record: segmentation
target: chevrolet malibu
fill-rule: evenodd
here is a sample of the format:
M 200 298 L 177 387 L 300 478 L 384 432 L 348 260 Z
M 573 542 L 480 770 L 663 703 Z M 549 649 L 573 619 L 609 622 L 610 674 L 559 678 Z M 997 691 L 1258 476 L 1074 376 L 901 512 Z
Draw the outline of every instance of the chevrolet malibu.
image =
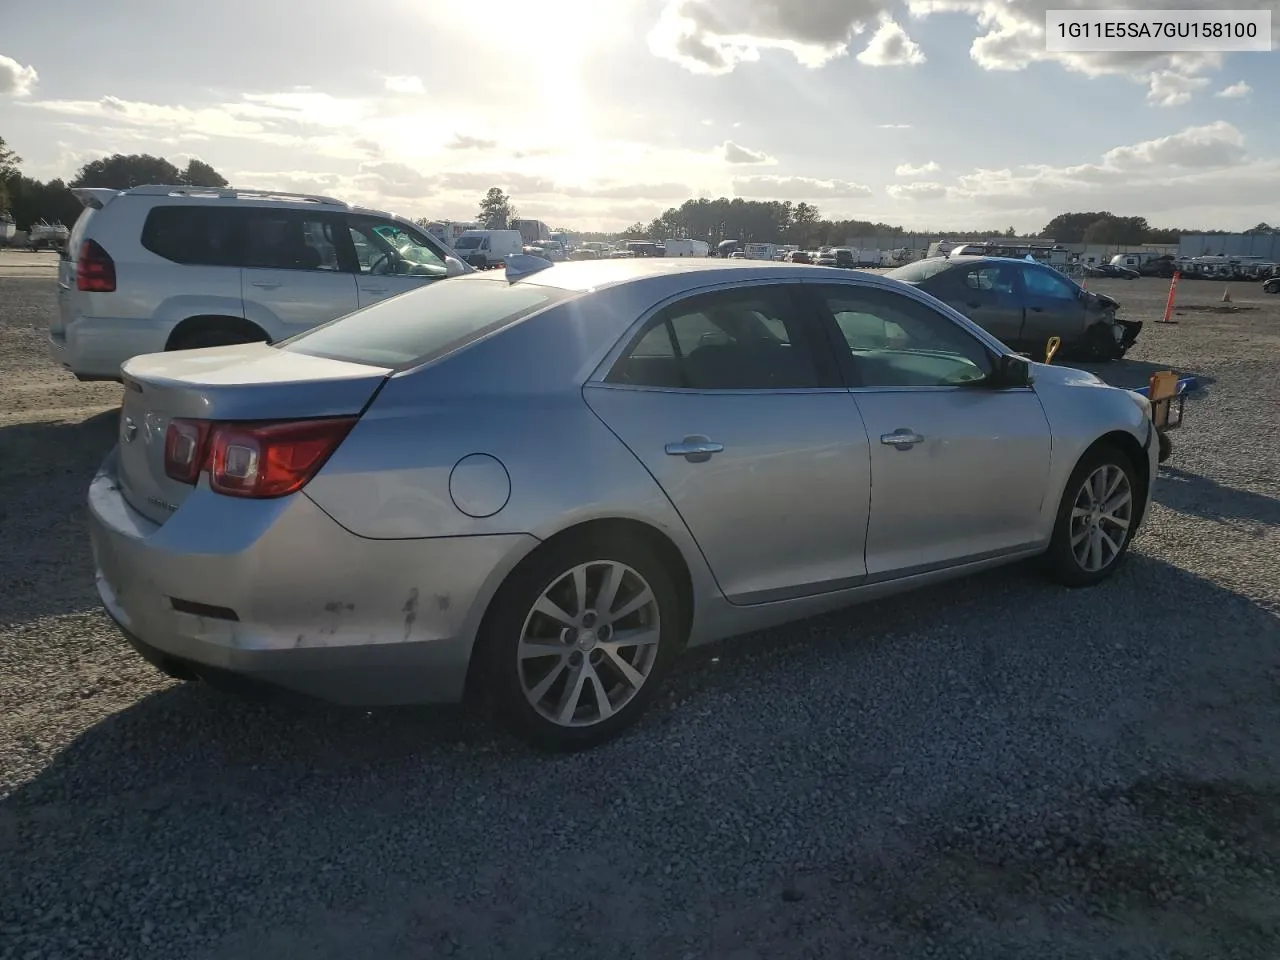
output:
M 545 749 L 585 748 L 615 736 L 639 716 L 682 649 L 1025 558 L 1038 557 L 1067 586 L 1096 584 L 1117 570 L 1143 517 L 1155 477 L 1157 450 L 1147 400 L 1076 370 L 1030 363 L 948 306 L 908 284 L 845 270 L 750 261 L 621 259 L 554 264 L 522 256 L 507 268 L 427 286 L 283 341 L 141 356 L 125 363 L 119 442 L 92 482 L 89 497 L 98 591 L 106 608 L 142 656 L 177 678 L 241 675 L 343 703 L 376 705 L 486 699 L 510 729 Z

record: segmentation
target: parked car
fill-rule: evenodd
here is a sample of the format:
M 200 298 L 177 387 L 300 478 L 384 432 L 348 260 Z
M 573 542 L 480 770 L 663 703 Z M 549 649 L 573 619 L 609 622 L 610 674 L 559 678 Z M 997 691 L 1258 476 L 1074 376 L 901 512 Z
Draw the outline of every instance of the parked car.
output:
M 1141 275 L 1138 270 L 1112 263 L 1105 264 L 1092 264 L 1083 266 L 1084 276 L 1107 278 L 1138 279 Z
M 787 262 L 798 264 L 812 264 L 812 258 L 808 252 L 799 250 L 794 251 L 789 251 L 786 256 Z
M 1272 294 L 1280 293 L 1280 277 L 1274 277 L 1265 281 L 1262 288 L 1265 293 Z
M 522 254 L 524 243 L 520 232 L 514 229 L 498 230 L 466 230 L 453 246 L 469 265 L 481 270 L 504 265 L 508 258 Z
M 838 248 L 832 251 L 833 257 L 833 265 L 845 269 L 854 269 L 857 265 L 857 261 L 853 250 L 846 248 Z
M 1138 267 L 1139 273 L 1143 276 L 1155 277 L 1167 279 L 1172 277 L 1178 269 L 1176 259 L 1170 254 L 1143 260 Z
M 919 287 L 966 315 L 1008 345 L 1043 356 L 1049 338 L 1061 337 L 1063 356 L 1102 361 L 1120 359 L 1135 342 L 1143 323 L 1118 318 L 1119 303 L 1107 295 L 1087 291 L 1051 267 L 1033 261 L 993 257 L 954 256 L 925 259 L 889 271 L 884 276 Z
M 487 698 L 512 731 L 543 747 L 576 749 L 609 740 L 638 717 L 682 649 L 1021 559 L 1040 556 L 1057 580 L 1076 587 L 1100 582 L 1116 570 L 1143 518 L 1158 468 L 1149 401 L 1080 371 L 1029 362 L 947 305 L 910 285 L 852 271 L 749 261 L 628 259 L 555 264 L 521 258 L 504 272 L 479 273 L 388 300 L 287 341 L 131 358 L 126 364 L 119 440 L 89 487 L 92 546 L 102 603 L 140 653 L 168 674 L 188 679 L 236 673 L 349 704 L 457 701 L 467 690 Z
M 169 186 L 144 186 L 122 191 L 103 188 L 76 188 L 72 192 L 85 206 L 72 231 L 66 257 L 59 263 L 58 310 L 49 327 L 49 349 L 53 358 L 82 380 L 119 380 L 121 363 L 138 354 L 256 341 L 277 341 L 388 297 L 470 271 L 447 247 L 407 220 L 321 196 Z

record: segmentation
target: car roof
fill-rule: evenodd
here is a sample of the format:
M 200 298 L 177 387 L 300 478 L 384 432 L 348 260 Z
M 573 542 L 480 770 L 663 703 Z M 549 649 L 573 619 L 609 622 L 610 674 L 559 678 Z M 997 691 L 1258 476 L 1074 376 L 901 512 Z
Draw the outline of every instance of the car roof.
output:
M 796 266 L 780 261 L 734 260 L 714 258 L 624 258 L 561 262 L 523 277 L 517 282 L 574 292 L 583 292 L 659 278 L 683 278 L 692 286 L 714 285 L 721 282 L 773 279 L 779 281 L 825 278 L 849 281 L 850 271 L 804 265 Z M 875 274 L 861 273 L 857 278 L 881 285 L 892 285 L 897 281 L 883 280 Z M 502 271 L 494 271 L 493 279 L 503 279 Z

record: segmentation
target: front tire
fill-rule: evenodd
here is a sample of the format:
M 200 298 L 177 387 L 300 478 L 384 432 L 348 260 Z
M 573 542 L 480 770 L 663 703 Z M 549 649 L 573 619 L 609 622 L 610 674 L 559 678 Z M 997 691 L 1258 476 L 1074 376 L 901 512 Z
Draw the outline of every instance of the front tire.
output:
M 1068 482 L 1058 511 L 1052 540 L 1046 558 L 1049 574 L 1060 583 L 1072 588 L 1093 585 L 1111 576 L 1127 554 L 1139 517 L 1139 492 L 1133 464 L 1124 452 L 1111 445 L 1103 445 L 1090 450 L 1077 465 Z
M 512 733 L 539 749 L 555 751 L 581 750 L 612 740 L 639 718 L 683 646 L 684 619 L 679 594 L 659 557 L 642 542 L 587 534 L 547 546 L 516 568 L 499 591 L 480 634 L 478 651 L 485 689 L 499 721 Z

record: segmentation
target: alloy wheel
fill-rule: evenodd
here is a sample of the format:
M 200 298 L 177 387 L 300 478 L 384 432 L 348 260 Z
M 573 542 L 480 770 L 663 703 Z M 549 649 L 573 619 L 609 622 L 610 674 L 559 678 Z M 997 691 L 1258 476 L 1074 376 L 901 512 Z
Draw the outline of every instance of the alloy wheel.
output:
M 564 728 L 589 726 L 608 720 L 633 699 L 652 673 L 657 660 L 661 630 L 659 606 L 653 589 L 634 568 L 619 562 L 602 560 L 579 564 L 556 578 L 542 593 L 525 619 L 517 649 L 517 666 L 521 687 L 530 705 L 543 717 Z
M 1122 468 L 1111 462 L 1098 467 L 1088 476 L 1079 490 L 1072 505 L 1070 527 L 1070 544 L 1073 555 L 1080 569 L 1088 573 L 1097 573 L 1109 567 L 1119 556 L 1129 536 L 1133 517 L 1133 495 L 1128 476 Z

